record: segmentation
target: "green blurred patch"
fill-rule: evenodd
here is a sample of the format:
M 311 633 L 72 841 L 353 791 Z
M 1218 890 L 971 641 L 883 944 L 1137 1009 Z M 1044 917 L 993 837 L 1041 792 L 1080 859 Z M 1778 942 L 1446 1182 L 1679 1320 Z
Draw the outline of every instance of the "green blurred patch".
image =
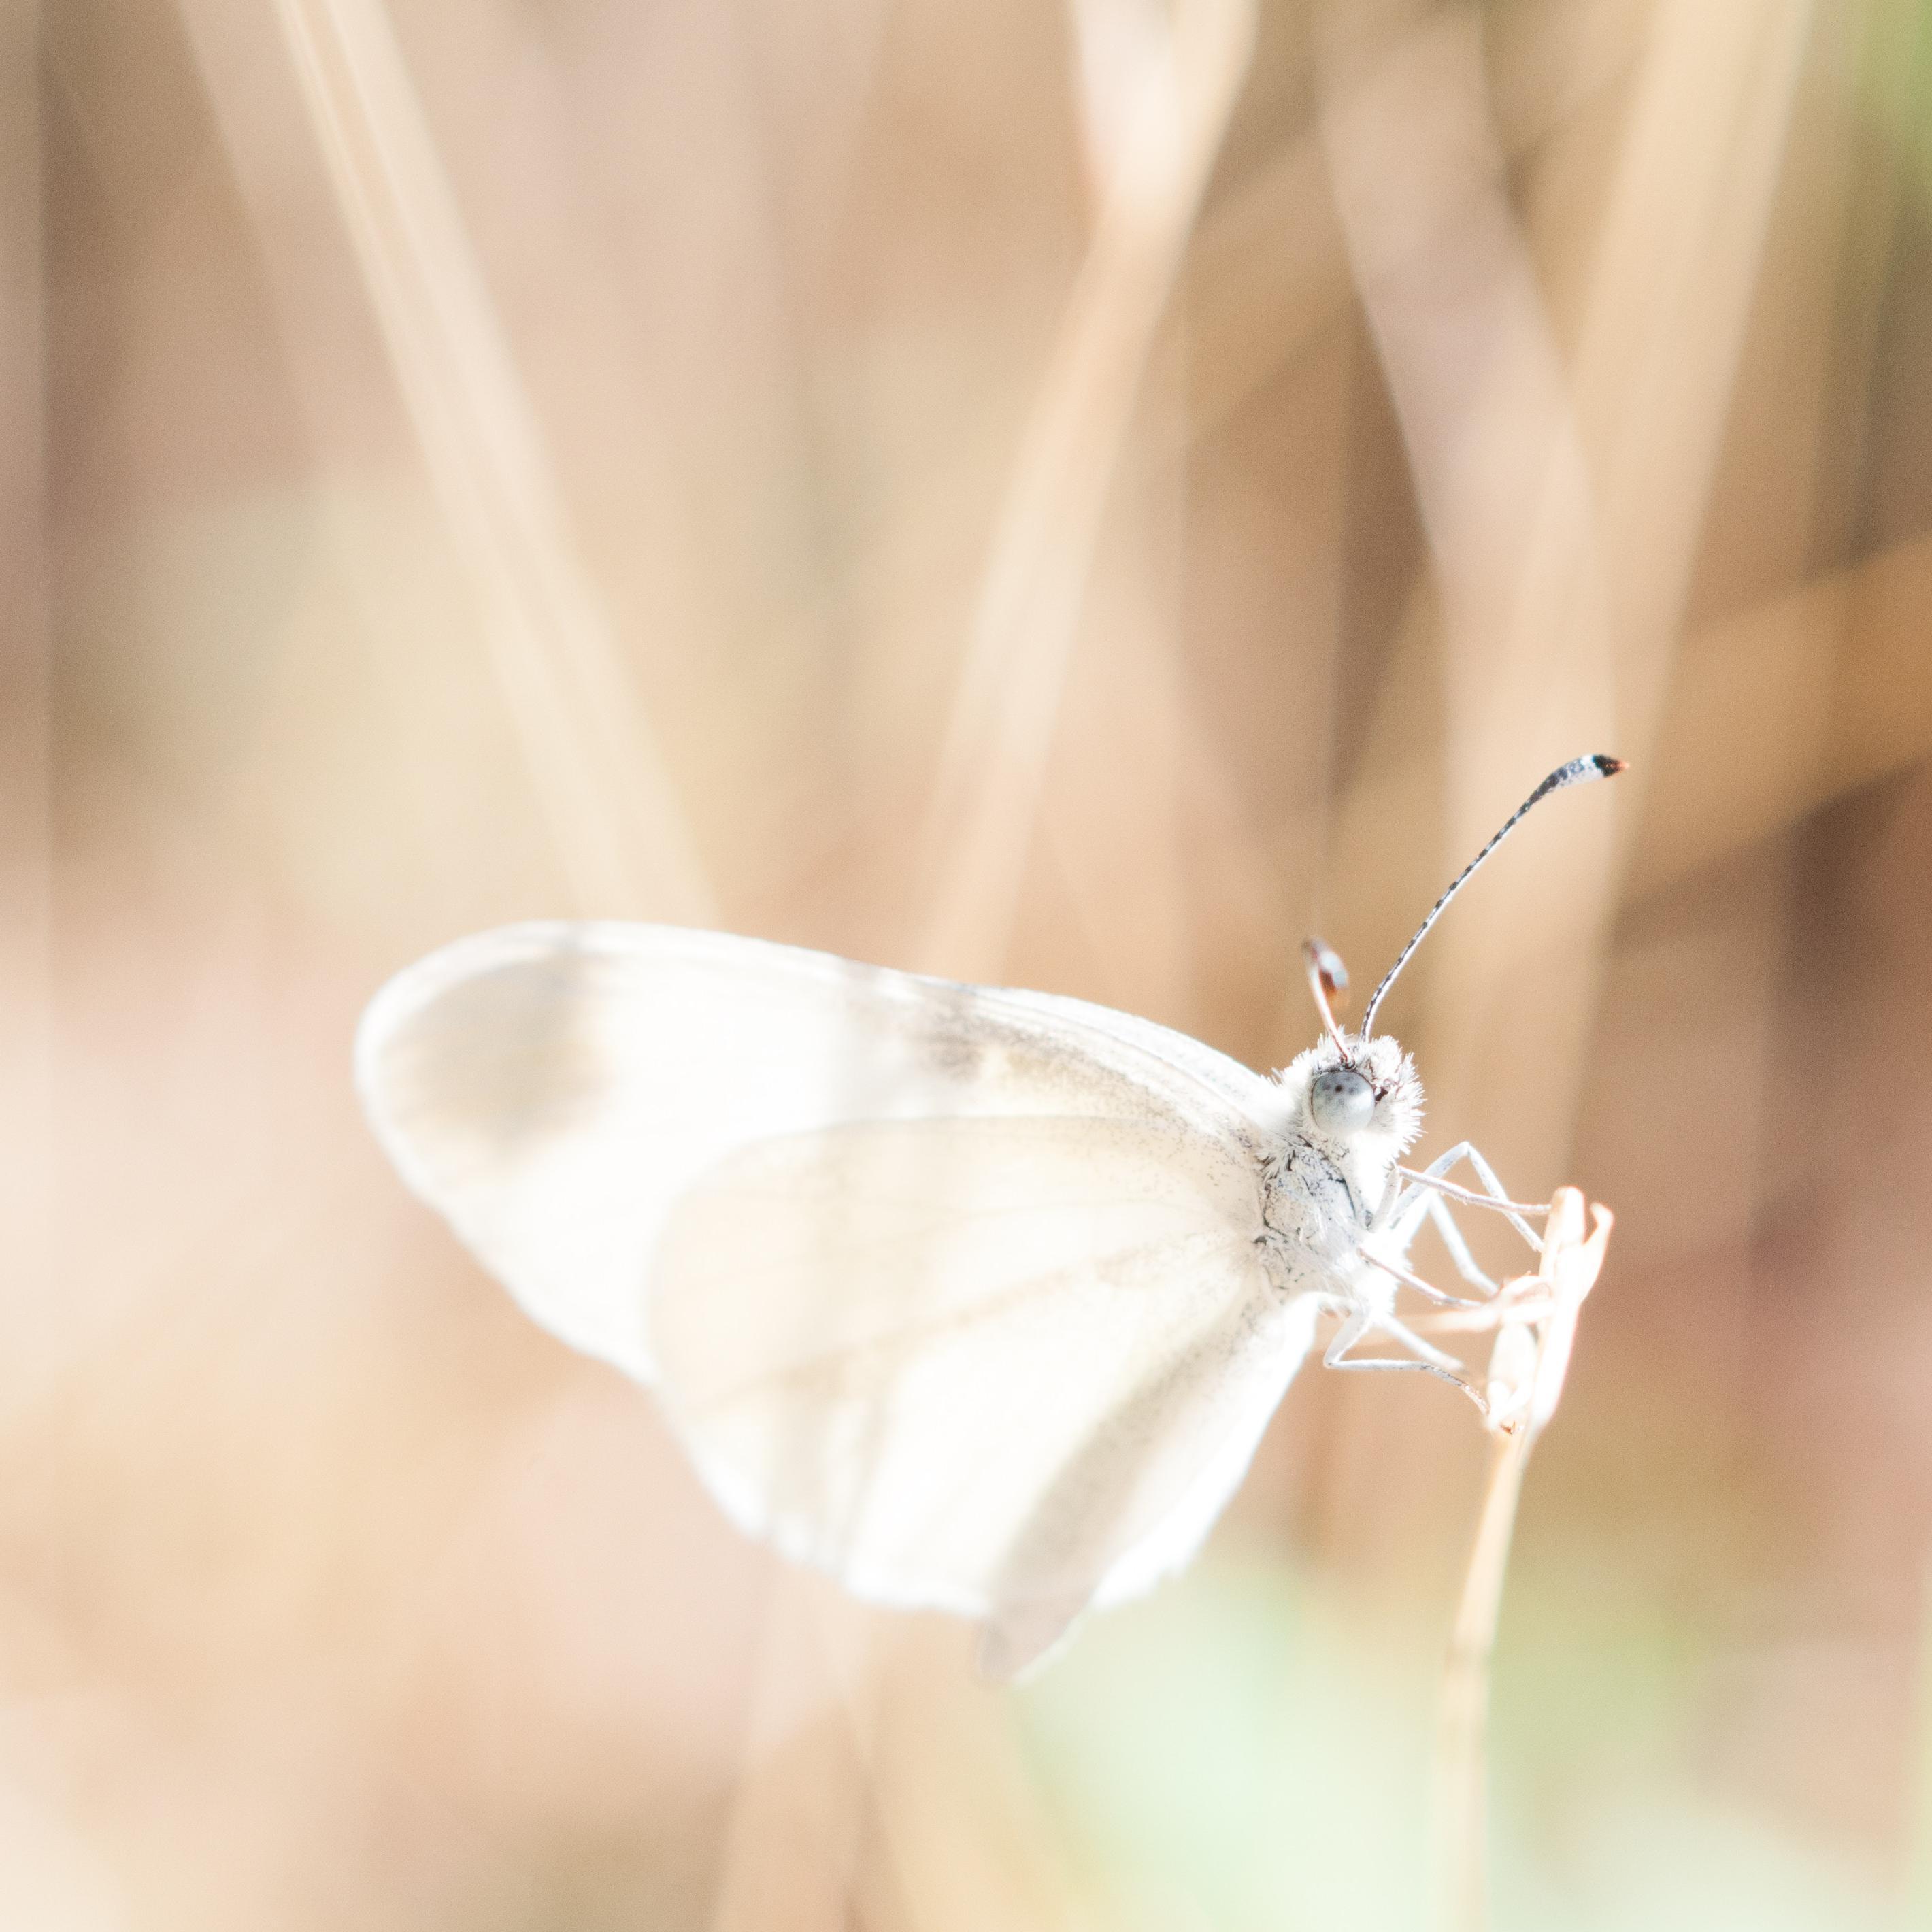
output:
M 1216 1553 L 1183 1583 L 1096 1622 L 1021 1702 L 1035 1770 L 1110 1925 L 1240 1932 L 1412 1930 L 1434 1924 L 1426 1802 L 1436 1694 L 1434 1658 L 1390 1650 L 1337 1595 L 1267 1557 Z M 1496 1932 L 1859 1932 L 1899 1922 L 1868 1873 L 1781 1820 L 1750 1814 L 1698 1782 L 1693 1768 L 1700 1713 L 1700 1641 L 1655 1609 L 1594 1586 L 1586 1566 L 1568 1584 L 1548 1574 L 1510 1598 L 1493 1713 L 1493 1840 Z
M 1027 1726 L 1042 1781 L 1057 1799 L 1082 1860 L 1127 1925 L 1203 1923 L 1219 1928 L 1414 1925 L 1422 1898 L 1426 1766 L 1426 1684 L 1384 1666 L 1337 1611 L 1282 1568 L 1239 1558 L 1216 1561 L 1181 1586 L 1097 1620 L 1024 1700 Z
M 1857 74 L 1859 98 L 1873 124 L 1892 146 L 1908 180 L 1922 197 L 1932 201 L 1932 0 L 1869 0 L 1864 8 Z

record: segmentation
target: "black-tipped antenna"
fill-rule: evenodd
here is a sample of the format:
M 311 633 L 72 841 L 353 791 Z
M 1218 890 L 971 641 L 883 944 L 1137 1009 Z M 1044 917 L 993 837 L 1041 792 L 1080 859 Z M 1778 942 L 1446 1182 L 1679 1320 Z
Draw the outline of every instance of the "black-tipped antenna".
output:
M 1574 784 L 1615 776 L 1628 767 L 1623 760 L 1599 754 L 1574 759 L 1550 773 L 1510 817 L 1445 890 L 1376 988 L 1364 1013 L 1359 1034 L 1364 1040 L 1372 1036 L 1375 1017 L 1384 995 L 1418 946 L 1457 893 L 1530 810 L 1552 793 Z

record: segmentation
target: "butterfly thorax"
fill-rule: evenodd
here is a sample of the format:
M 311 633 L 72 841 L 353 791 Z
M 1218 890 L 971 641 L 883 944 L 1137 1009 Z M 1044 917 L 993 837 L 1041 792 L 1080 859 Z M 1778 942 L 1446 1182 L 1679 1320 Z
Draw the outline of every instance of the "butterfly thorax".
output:
M 1262 1251 L 1270 1274 L 1284 1292 L 1345 1290 L 1360 1272 L 1359 1244 L 1368 1231 L 1373 1203 L 1360 1201 L 1342 1170 L 1309 1139 L 1288 1133 L 1264 1163 L 1262 1172 Z

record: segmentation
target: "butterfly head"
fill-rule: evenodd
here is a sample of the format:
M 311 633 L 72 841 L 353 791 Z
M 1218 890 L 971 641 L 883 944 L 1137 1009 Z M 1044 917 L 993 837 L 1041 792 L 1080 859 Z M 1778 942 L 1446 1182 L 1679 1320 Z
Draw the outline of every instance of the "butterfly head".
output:
M 1291 1110 L 1288 1126 L 1334 1155 L 1348 1154 L 1368 1162 L 1392 1163 L 1412 1145 L 1420 1129 L 1423 1091 L 1412 1060 L 1393 1040 L 1374 1034 L 1375 1016 L 1392 983 L 1444 910 L 1521 820 L 1544 798 L 1558 790 L 1617 774 L 1627 768 L 1622 760 L 1595 754 L 1574 759 L 1549 774 L 1442 893 L 1370 997 L 1358 1035 L 1344 1034 L 1335 1016 L 1346 1006 L 1349 978 L 1339 955 L 1318 938 L 1306 940 L 1302 952 L 1308 985 L 1324 1030 L 1322 1042 L 1298 1058 L 1278 1078 Z
M 1287 1126 L 1333 1156 L 1354 1155 L 1372 1165 L 1384 1165 L 1401 1157 L 1420 1133 L 1424 1104 L 1423 1088 L 1412 1058 L 1388 1035 L 1365 1038 L 1337 1030 L 1300 1054 L 1276 1077 L 1287 1106 Z
M 1412 1061 L 1391 1038 L 1344 1034 L 1334 1016 L 1347 998 L 1348 979 L 1340 957 L 1318 938 L 1304 942 L 1304 959 L 1310 991 L 1323 1024 L 1324 1038 L 1277 1076 L 1291 1109 L 1290 1128 L 1334 1156 L 1355 1153 L 1371 1162 L 1394 1161 L 1408 1149 L 1419 1134 L 1423 1106 L 1422 1088 Z

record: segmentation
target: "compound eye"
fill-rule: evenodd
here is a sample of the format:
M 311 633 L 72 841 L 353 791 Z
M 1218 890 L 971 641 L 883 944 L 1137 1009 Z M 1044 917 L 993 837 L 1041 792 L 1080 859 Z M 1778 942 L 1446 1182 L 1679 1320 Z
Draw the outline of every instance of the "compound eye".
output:
M 1318 1075 L 1311 1084 L 1308 1108 L 1314 1125 L 1323 1132 L 1340 1136 L 1357 1132 L 1370 1124 L 1375 1109 L 1375 1094 L 1369 1082 L 1359 1073 L 1346 1067 L 1336 1067 Z

